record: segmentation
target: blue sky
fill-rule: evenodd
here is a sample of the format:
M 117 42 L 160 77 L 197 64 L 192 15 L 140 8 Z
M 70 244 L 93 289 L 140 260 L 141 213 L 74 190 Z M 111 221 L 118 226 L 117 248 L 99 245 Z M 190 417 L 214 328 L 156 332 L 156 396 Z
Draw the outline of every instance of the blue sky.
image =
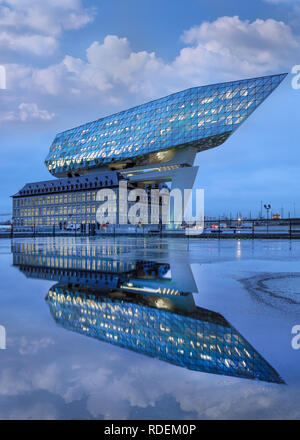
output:
M 98 1 L 62 0 L 0 0 L 0 64 L 5 66 L 7 74 L 7 90 L 0 90 L 0 120 L 1 174 L 0 212 L 10 212 L 11 204 L 9 197 L 28 181 L 42 180 L 50 177 L 43 163 L 55 134 L 71 127 L 185 88 L 223 81 L 291 71 L 292 67 L 300 64 L 300 0 L 254 0 L 250 2 L 214 0 L 188 0 L 184 1 L 156 0 L 102 0 Z M 197 186 L 205 189 L 205 207 L 207 215 L 237 213 L 257 215 L 261 200 L 271 203 L 274 211 L 300 215 L 299 176 L 299 113 L 300 91 L 291 87 L 292 74 L 281 85 L 223 146 L 198 154 L 197 161 L 199 168 Z

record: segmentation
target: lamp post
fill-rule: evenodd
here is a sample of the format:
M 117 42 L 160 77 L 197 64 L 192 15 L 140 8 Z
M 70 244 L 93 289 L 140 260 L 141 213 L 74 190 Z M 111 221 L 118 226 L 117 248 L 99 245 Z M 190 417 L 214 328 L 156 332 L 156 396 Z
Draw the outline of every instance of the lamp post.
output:
M 266 211 L 267 215 L 267 234 L 269 231 L 269 210 L 271 209 L 271 205 L 269 204 L 264 204 L 264 207 Z
M 237 220 L 237 226 L 240 233 L 241 231 L 241 229 L 242 219 L 240 215 Z

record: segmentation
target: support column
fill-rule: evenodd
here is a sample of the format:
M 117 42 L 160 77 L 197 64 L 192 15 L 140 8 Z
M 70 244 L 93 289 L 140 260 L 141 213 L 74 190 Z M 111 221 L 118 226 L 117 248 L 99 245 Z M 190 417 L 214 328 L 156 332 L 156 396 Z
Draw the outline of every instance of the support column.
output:
M 179 169 L 174 172 L 172 178 L 171 191 L 178 188 L 181 192 L 182 198 L 182 212 L 183 218 L 185 213 L 187 213 L 189 207 L 192 202 L 192 191 L 189 195 L 189 197 L 184 200 L 184 189 L 192 189 L 197 176 L 199 166 L 194 166 L 192 167 L 184 167 Z M 174 203 L 172 199 L 170 202 L 170 214 L 171 226 L 176 228 L 180 227 L 181 221 L 180 217 L 174 212 Z

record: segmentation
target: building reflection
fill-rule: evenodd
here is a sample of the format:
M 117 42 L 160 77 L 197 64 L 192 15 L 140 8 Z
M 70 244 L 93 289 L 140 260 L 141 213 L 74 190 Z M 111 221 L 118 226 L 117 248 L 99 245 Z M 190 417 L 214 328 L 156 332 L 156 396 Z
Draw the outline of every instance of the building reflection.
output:
M 110 260 L 114 250 L 107 248 L 104 256 L 100 245 L 92 251 L 92 255 L 82 246 L 80 252 L 77 246 L 51 248 L 44 247 L 42 253 L 27 246 L 16 243 L 12 246 L 14 263 L 28 277 L 49 279 L 59 281 L 49 291 L 46 298 L 51 314 L 58 325 L 66 329 L 177 365 L 191 370 L 276 383 L 285 383 L 275 370 L 221 314 L 195 306 L 194 295 L 185 288 L 193 285 L 192 273 L 187 265 L 182 265 L 178 280 L 178 270 L 171 265 L 148 261 L 137 261 L 128 259 L 121 253 L 116 254 L 119 258 Z

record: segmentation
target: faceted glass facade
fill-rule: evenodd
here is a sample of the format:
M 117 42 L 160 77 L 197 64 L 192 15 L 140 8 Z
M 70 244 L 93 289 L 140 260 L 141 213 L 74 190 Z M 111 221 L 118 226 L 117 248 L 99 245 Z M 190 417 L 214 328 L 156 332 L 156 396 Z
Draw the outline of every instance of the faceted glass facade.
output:
M 195 147 L 198 152 L 222 144 L 280 83 L 285 78 L 286 74 L 276 75 L 199 87 L 192 88 L 127 110 L 83 125 L 59 134 L 55 138 L 45 162 L 50 172 L 57 176 L 63 176 L 73 172 L 106 166 L 125 162 L 129 167 L 145 163 L 167 162 L 168 158 L 164 153 L 169 150 L 176 150 L 183 147 Z
M 121 299 L 119 293 L 108 295 L 97 295 L 96 291 L 92 289 L 89 293 L 84 292 L 85 288 L 57 284 L 50 289 L 46 298 L 52 315 L 56 322 L 67 329 L 141 353 L 188 369 L 215 374 L 226 375 L 278 383 L 282 383 L 280 376 L 263 358 L 220 314 L 197 307 L 190 313 L 186 312 L 182 313 L 168 310 L 168 304 L 164 308 L 163 300 L 144 295 L 124 295 Z

